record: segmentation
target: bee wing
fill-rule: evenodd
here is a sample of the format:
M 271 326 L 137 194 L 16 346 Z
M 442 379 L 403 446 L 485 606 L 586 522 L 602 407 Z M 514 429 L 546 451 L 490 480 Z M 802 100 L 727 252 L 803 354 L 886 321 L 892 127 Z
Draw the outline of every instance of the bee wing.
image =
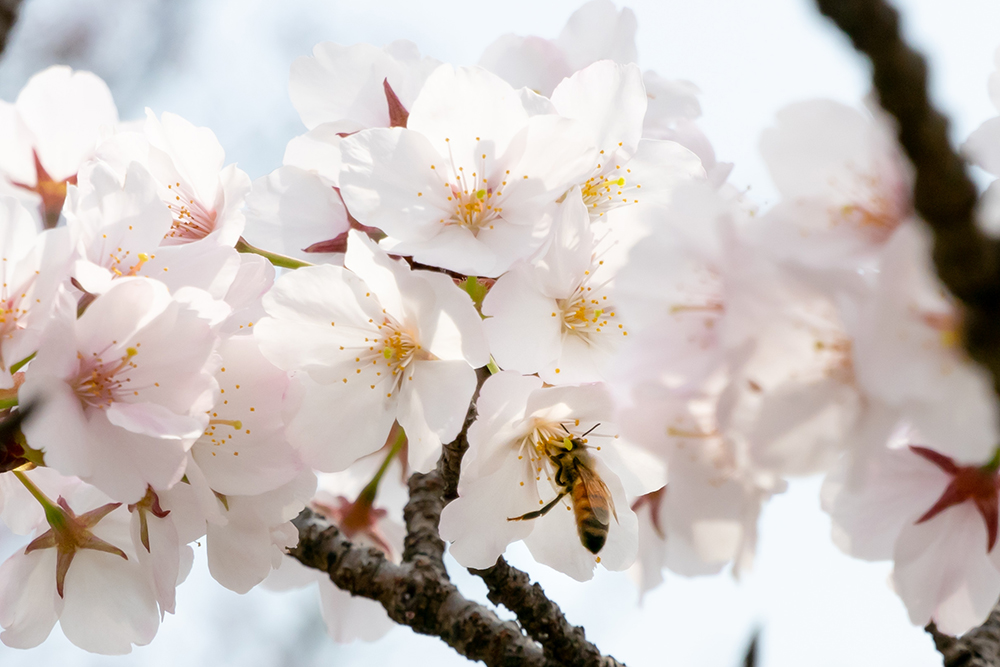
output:
M 617 523 L 618 519 L 612 495 L 609 489 L 600 477 L 588 467 L 579 464 L 577 468 L 580 479 L 590 499 L 591 507 L 596 517 L 601 523 L 606 525 L 610 523 L 612 513 Z

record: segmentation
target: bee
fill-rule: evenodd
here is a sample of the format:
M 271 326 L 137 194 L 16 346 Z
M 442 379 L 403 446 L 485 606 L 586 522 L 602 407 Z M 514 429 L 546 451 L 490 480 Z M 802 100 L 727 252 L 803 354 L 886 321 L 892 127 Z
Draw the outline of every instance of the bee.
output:
M 606 543 L 611 517 L 618 520 L 611 492 L 593 468 L 592 460 L 582 439 L 601 424 L 597 424 L 579 437 L 575 437 L 563 426 L 567 436 L 561 440 L 550 440 L 546 446 L 546 454 L 556 470 L 554 481 L 561 489 L 557 496 L 544 507 L 517 517 L 510 517 L 508 521 L 532 520 L 545 515 L 566 496 L 570 496 L 581 544 L 593 554 L 598 554 Z

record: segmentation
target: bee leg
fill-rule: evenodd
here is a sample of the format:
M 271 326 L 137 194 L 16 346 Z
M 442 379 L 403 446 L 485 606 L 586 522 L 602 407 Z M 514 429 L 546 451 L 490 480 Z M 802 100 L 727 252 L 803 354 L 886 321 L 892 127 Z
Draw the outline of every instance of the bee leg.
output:
M 519 517 L 513 517 L 506 519 L 509 521 L 518 521 L 535 519 L 543 516 L 551 510 L 561 499 L 567 495 L 568 491 L 563 491 L 552 501 L 540 509 L 535 511 L 529 512 Z

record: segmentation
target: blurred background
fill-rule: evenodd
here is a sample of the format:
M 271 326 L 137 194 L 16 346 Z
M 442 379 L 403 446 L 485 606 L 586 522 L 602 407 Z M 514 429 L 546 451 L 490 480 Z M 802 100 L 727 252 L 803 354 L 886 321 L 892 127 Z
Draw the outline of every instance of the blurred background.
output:
M 123 120 L 140 117 L 145 107 L 174 112 L 214 130 L 232 161 L 256 178 L 279 167 L 287 140 L 305 131 L 287 96 L 288 71 L 292 61 L 321 41 L 383 45 L 400 37 L 414 41 L 425 54 L 460 65 L 475 65 L 486 45 L 505 32 L 554 38 L 581 0 L 449 0 L 354 2 L 319 0 L 27 0 L 0 64 L 0 98 L 12 101 L 31 74 L 56 62 L 93 71 L 109 82 Z M 838 552 L 829 541 L 829 521 L 819 508 L 820 479 L 803 479 L 764 508 L 757 561 L 751 573 L 687 579 L 673 576 L 641 601 L 627 574 L 598 571 L 594 581 L 582 585 L 533 561 L 520 545 L 511 546 L 508 560 L 529 572 L 602 650 L 635 667 L 650 665 L 737 667 L 752 634 L 761 631 L 758 667 L 867 665 L 915 667 L 942 665 L 927 634 L 910 624 L 902 605 L 888 587 L 889 564 L 856 562 Z M 857 106 L 869 91 L 868 69 L 839 34 L 816 14 L 809 0 L 633 0 L 627 3 L 637 14 L 640 65 L 666 77 L 691 80 L 702 90 L 703 127 L 721 160 L 736 163 L 730 180 L 766 208 L 777 196 L 757 151 L 758 136 L 782 106 L 803 99 L 826 97 Z M 154 642 L 123 657 L 92 656 L 74 647 L 56 629 L 45 645 L 26 652 L 0 646 L 0 665 L 14 667 L 58 664 L 65 667 L 175 664 L 254 667 L 387 664 L 442 665 L 470 664 L 439 641 L 398 628 L 376 644 L 336 645 L 326 637 L 314 589 L 280 594 L 258 589 L 242 597 L 221 588 L 209 577 L 201 549 L 193 573 L 178 592 L 177 615 L 166 617 Z M 897 0 L 909 38 L 929 56 L 934 99 L 950 115 L 956 144 L 996 111 L 988 100 L 986 84 L 1000 40 L 1000 5 L 994 0 Z M 452 575 L 466 595 L 485 601 L 485 585 L 451 561 Z M 0 556 L 5 557 L 19 545 L 0 531 Z

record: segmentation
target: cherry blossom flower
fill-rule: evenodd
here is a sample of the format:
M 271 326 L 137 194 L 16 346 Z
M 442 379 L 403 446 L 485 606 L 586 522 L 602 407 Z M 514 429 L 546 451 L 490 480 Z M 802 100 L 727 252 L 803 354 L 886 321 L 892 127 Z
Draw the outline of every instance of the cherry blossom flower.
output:
M 605 266 L 602 249 L 596 248 L 587 209 L 575 188 L 560 208 L 548 252 L 533 265 L 523 261 L 516 264 L 493 285 L 483 303 L 484 325 L 494 357 L 501 368 L 538 374 L 548 384 L 574 384 L 604 380 L 604 370 L 618 343 L 628 332 L 609 298 L 615 268 Z M 605 238 L 607 245 L 614 242 Z
M 1000 438 L 1000 412 L 987 372 L 969 359 L 960 345 L 962 332 L 961 310 L 936 276 L 931 265 L 929 232 L 921 225 L 912 224 L 901 227 L 886 244 L 871 296 L 857 306 L 856 318 L 851 324 L 854 343 L 855 371 L 858 382 L 870 396 L 897 408 L 905 419 L 925 437 L 936 443 L 940 452 L 962 463 L 977 463 L 990 458 Z
M 635 35 L 637 24 L 635 15 L 629 7 L 618 10 L 610 0 L 592 0 L 573 12 L 556 41 L 533 36 L 523 37 L 512 34 L 503 35 L 486 48 L 479 61 L 479 65 L 497 74 L 517 88 L 526 87 L 547 97 L 563 79 L 599 60 L 608 59 L 622 64 L 635 62 L 637 58 Z
M 891 443 L 869 458 L 860 473 L 847 458 L 826 480 L 823 491 L 823 506 L 833 517 L 833 541 L 848 554 L 868 560 L 894 560 L 892 584 L 908 608 L 911 622 L 922 626 L 933 620 L 944 633 L 959 635 L 984 621 L 1000 593 L 1000 563 L 995 546 L 997 531 L 997 490 L 999 486 L 995 462 L 963 466 L 934 447 L 925 446 L 926 440 L 914 431 L 902 431 Z
M 132 644 L 145 645 L 155 636 L 160 618 L 154 593 L 136 557 L 129 531 L 130 518 L 127 509 L 93 488 L 71 478 L 64 478 L 49 470 L 37 470 L 25 474 L 38 493 L 59 496 L 58 504 L 47 509 L 48 525 L 39 526 L 40 534 L 23 550 L 16 553 L 0 566 L 0 639 L 9 646 L 28 649 L 44 641 L 57 621 L 68 640 L 85 650 L 107 654 L 130 653 Z
M 763 244 L 777 257 L 819 270 L 857 273 L 856 268 L 868 264 L 897 227 L 912 218 L 911 189 L 911 168 L 899 152 L 890 122 L 878 112 L 866 114 L 833 101 L 813 100 L 792 105 L 778 112 L 777 126 L 763 132 L 760 147 L 773 179 L 784 198 L 765 215 Z
M 542 380 L 505 371 L 488 379 L 477 402 L 478 418 L 468 431 L 470 448 L 463 460 L 458 499 L 446 506 L 441 517 L 441 538 L 451 542 L 450 552 L 463 566 L 481 568 L 492 566 L 512 541 L 524 540 L 535 559 L 580 580 L 590 579 L 597 562 L 612 570 L 624 570 L 635 561 L 637 545 L 637 520 L 629 505 L 623 481 L 630 485 L 635 495 L 648 491 L 628 468 L 624 457 L 617 451 L 615 427 L 611 421 L 609 397 L 602 386 L 542 388 Z M 593 535 L 594 520 L 604 528 Z M 538 510 L 545 515 L 532 517 Z
M 545 211 L 574 184 L 585 181 L 596 154 L 580 123 L 549 114 L 530 116 L 517 92 L 498 77 L 480 69 L 457 69 L 443 65 L 430 76 L 410 110 L 407 128 L 369 129 L 353 135 L 342 141 L 343 167 L 340 177 L 341 193 L 349 211 L 361 224 L 382 230 L 389 236 L 380 243 L 392 253 L 412 256 L 416 261 L 466 274 L 496 277 L 515 261 L 528 256 L 543 244 L 551 219 Z
M 46 227 L 54 227 L 59 218 L 68 183 L 73 183 L 82 164 L 93 154 L 103 128 L 118 123 L 118 112 L 107 85 L 98 77 L 90 72 L 74 71 L 64 66 L 54 66 L 34 75 L 23 88 L 14 104 L 0 101 L 0 143 L 5 147 L 0 159 L 0 174 L 16 187 L 10 192 L 24 198 L 25 203 L 39 207 L 41 220 Z
M 102 295 L 96 298 L 77 320 L 76 304 L 63 293 L 19 395 L 24 403 L 43 397 L 37 415 L 23 426 L 29 445 L 45 453 L 46 463 L 65 474 L 78 475 L 123 503 L 140 501 L 149 486 L 165 489 L 178 482 L 184 473 L 185 452 L 207 427 L 218 387 L 214 377 L 216 336 L 212 328 L 228 314 L 228 307 L 198 289 L 184 288 L 171 295 L 162 283 L 143 278 L 120 279 Z
M 402 555 L 405 529 L 402 523 L 402 513 L 408 494 L 405 482 L 405 468 L 395 446 L 395 430 L 388 438 L 386 447 L 361 459 L 345 471 L 320 475 L 318 491 L 311 504 L 312 508 L 337 525 L 341 532 L 354 543 L 382 551 L 388 560 L 398 563 Z M 292 557 L 284 557 L 280 566 L 265 582 L 266 587 L 278 590 L 297 588 L 316 583 L 318 587 L 322 616 L 330 636 L 337 642 L 345 643 L 357 640 L 369 642 L 382 638 L 395 626 L 379 602 L 354 596 L 336 587 L 326 573 L 307 568 Z
M 0 292 L 0 370 L 0 389 L 10 389 L 16 385 L 11 369 L 28 359 L 37 349 L 42 331 L 48 320 L 58 284 L 63 281 L 69 269 L 69 247 L 64 237 L 56 232 L 47 231 L 37 235 L 33 218 L 14 197 L 0 197 L 0 236 L 2 288 Z
M 265 356 L 282 369 L 300 372 L 301 405 L 289 425 L 288 436 L 309 463 L 324 471 L 341 471 L 362 456 L 381 447 L 394 421 L 398 420 L 408 435 L 410 465 L 417 470 L 428 470 L 438 458 L 440 445 L 454 438 L 461 427 L 476 384 L 473 368 L 485 365 L 489 360 L 479 316 L 469 298 L 444 274 L 410 270 L 402 263 L 391 259 L 366 237 L 351 231 L 344 268 L 333 266 L 306 267 L 280 277 L 263 302 L 268 315 L 253 328 Z
M 121 179 L 134 161 L 143 165 L 153 177 L 159 197 L 169 209 L 172 223 L 161 241 L 167 246 L 187 244 L 204 239 L 213 244 L 234 246 L 244 230 L 245 220 L 241 207 L 251 185 L 249 177 L 234 164 L 224 166 L 225 153 L 214 133 L 209 128 L 199 128 L 176 114 L 165 113 L 159 118 L 148 108 L 141 132 L 127 129 L 118 132 L 101 143 L 95 156 L 110 166 Z

